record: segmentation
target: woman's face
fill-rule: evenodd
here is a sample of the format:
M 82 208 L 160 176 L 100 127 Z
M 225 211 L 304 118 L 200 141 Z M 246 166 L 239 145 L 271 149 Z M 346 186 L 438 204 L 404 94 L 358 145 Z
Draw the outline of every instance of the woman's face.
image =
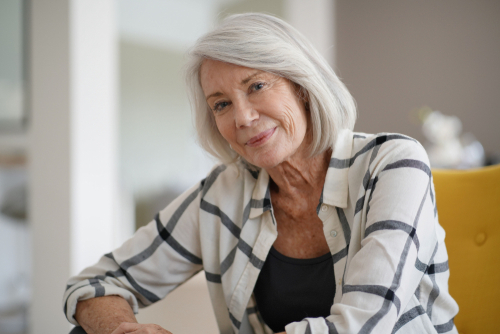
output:
M 205 60 L 201 67 L 200 76 L 201 83 L 207 102 L 213 113 L 219 131 L 235 151 L 253 165 L 266 169 L 272 168 L 293 156 L 298 150 L 302 150 L 306 144 L 304 139 L 307 131 L 307 116 L 303 101 L 298 97 L 297 90 L 290 81 L 271 73 L 212 60 Z

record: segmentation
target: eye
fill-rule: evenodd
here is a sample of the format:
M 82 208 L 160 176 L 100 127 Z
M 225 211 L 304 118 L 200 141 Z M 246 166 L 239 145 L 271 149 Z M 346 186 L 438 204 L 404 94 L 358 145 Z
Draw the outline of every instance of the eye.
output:
M 253 91 L 257 91 L 262 89 L 265 85 L 266 84 L 261 82 L 257 82 L 255 83 L 250 86 L 250 90 Z
M 217 102 L 212 109 L 214 113 L 219 113 L 225 108 L 229 105 L 230 105 L 230 103 L 226 101 L 220 101 L 222 102 Z

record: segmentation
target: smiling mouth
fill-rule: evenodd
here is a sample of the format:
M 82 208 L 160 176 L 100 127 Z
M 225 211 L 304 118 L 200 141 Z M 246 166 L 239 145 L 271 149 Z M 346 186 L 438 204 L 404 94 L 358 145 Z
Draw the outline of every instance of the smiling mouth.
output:
M 252 147 L 256 147 L 266 142 L 274 133 L 276 129 L 276 127 L 275 127 L 268 130 L 264 131 L 253 137 L 245 143 L 247 144 L 245 145 Z

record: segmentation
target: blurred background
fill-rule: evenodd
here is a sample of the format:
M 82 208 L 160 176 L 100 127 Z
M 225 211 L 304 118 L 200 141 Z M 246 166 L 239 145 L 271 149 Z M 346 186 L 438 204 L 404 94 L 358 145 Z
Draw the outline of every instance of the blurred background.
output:
M 343 80 L 358 103 L 359 117 L 355 130 L 368 133 L 395 132 L 407 134 L 421 141 L 428 151 L 433 168 L 470 168 L 500 163 L 500 2 L 495 0 L 434 0 L 412 1 L 383 0 L 373 1 L 347 0 L 0 0 L 0 333 L 67 333 L 70 328 L 62 312 L 61 299 L 67 278 L 119 245 L 181 192 L 204 177 L 216 162 L 197 146 L 182 73 L 185 52 L 197 39 L 229 14 L 253 11 L 269 13 L 285 19 L 309 38 Z M 138 321 L 158 323 L 176 334 L 199 332 L 218 333 L 203 276 L 198 275 L 160 302 L 140 312 Z

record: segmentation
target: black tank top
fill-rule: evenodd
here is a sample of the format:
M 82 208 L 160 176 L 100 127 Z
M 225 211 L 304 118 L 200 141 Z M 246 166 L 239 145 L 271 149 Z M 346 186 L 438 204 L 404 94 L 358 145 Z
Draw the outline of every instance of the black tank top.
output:
M 333 267 L 333 260 L 330 253 L 311 259 L 298 259 L 285 256 L 272 247 L 257 280 L 254 291 L 257 306 L 264 321 L 274 332 L 283 332 L 285 326 L 291 322 L 300 321 L 307 317 L 326 317 L 330 315 L 330 309 L 333 303 L 336 288 Z

